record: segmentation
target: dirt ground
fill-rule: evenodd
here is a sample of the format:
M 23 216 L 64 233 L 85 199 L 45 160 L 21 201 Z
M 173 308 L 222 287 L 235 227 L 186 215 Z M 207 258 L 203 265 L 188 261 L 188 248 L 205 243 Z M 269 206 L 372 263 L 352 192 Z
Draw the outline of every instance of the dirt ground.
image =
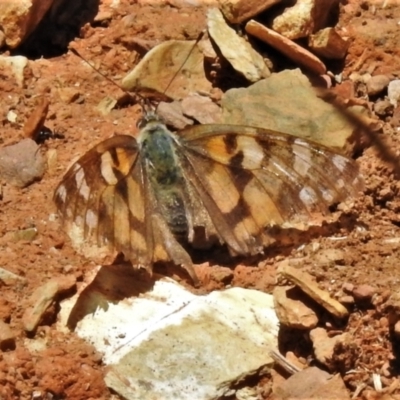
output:
M 58 332 L 55 327 L 59 305 L 52 306 L 35 334 L 27 337 L 22 325 L 22 315 L 29 305 L 32 292 L 53 276 L 74 275 L 79 285 L 85 275 L 95 264 L 76 253 L 62 232 L 52 200 L 53 192 L 71 161 L 88 150 L 93 144 L 116 134 L 135 134 L 140 107 L 131 105 L 112 110 L 108 115 L 101 115 L 96 108 L 104 97 L 121 95 L 120 90 L 84 64 L 70 52 L 57 48 L 54 56 L 44 42 L 38 42 L 31 55 L 32 76 L 27 77 L 27 85 L 21 89 L 13 79 L 0 81 L 1 101 L 0 107 L 1 123 L 0 146 L 15 144 L 23 138 L 23 124 L 36 106 L 38 94 L 47 93 L 50 99 L 50 109 L 46 126 L 61 136 L 47 140 L 40 148 L 45 156 L 51 148 L 56 150 L 57 160 L 51 163 L 42 180 L 22 190 L 1 181 L 2 195 L 0 202 L 0 266 L 26 278 L 26 285 L 2 285 L 0 295 L 0 318 L 8 323 L 17 336 L 15 348 L 0 352 L 0 399 L 102 399 L 119 398 L 107 389 L 103 381 L 105 370 L 99 354 L 72 332 L 68 334 Z M 230 285 L 257 289 L 271 293 L 276 281 L 276 265 L 285 258 L 299 264 L 317 278 L 319 285 L 338 298 L 344 295 L 343 285 L 370 284 L 375 290 L 374 301 L 364 305 L 353 305 L 350 319 L 343 327 L 327 321 L 332 331 L 348 331 L 354 335 L 357 352 L 343 351 L 337 367 L 352 394 L 364 383 L 366 388 L 356 398 L 378 399 L 381 395 L 373 390 L 372 373 L 381 374 L 383 387 L 400 396 L 400 382 L 397 377 L 400 370 L 400 341 L 389 327 L 391 322 L 386 300 L 400 290 L 400 184 L 391 164 L 386 161 L 372 143 L 356 155 L 366 182 L 365 192 L 356 204 L 354 229 L 339 228 L 333 237 L 321 237 L 287 254 L 269 254 L 257 265 L 228 265 L 234 271 Z M 168 39 L 194 39 L 205 26 L 205 9 L 133 4 L 126 0 L 121 0 L 120 5 L 112 11 L 105 7 L 94 23 L 84 25 L 74 39 L 74 47 L 112 80 L 118 83 L 151 46 Z M 400 7 L 395 2 L 348 0 L 340 9 L 339 26 L 350 38 L 351 45 L 343 63 L 328 63 L 329 69 L 347 78 L 352 72 L 388 75 L 394 77 L 400 76 Z M 382 129 L 375 134 L 397 157 L 400 153 L 398 130 L 400 113 L 399 107 L 382 119 Z M 203 286 L 193 291 L 204 293 L 225 287 L 226 268 L 210 267 L 202 266 Z M 282 343 L 282 353 L 290 350 L 309 363 L 313 363 L 310 342 L 301 334 L 293 335 Z M 37 227 L 37 235 L 33 240 L 11 241 L 6 233 Z M 324 262 L 314 256 L 319 250 L 340 249 L 343 253 L 342 259 Z M 5 117 L 11 107 L 18 116 L 17 123 L 9 123 Z M 350 97 L 346 87 L 342 83 L 336 90 Z M 57 32 L 64 40 L 75 32 Z M 48 50 L 43 58 L 35 58 L 42 48 Z M 270 385 L 269 380 L 263 380 L 258 385 Z

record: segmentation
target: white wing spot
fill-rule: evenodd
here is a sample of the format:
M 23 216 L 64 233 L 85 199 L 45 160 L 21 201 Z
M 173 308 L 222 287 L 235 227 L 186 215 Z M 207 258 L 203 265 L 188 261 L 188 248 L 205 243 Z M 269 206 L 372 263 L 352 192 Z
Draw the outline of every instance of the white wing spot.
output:
M 332 203 L 334 199 L 334 197 L 331 191 L 327 190 L 326 190 L 322 192 L 322 195 L 324 199 L 325 200 L 329 203 Z
M 85 178 L 85 174 L 83 170 L 84 169 L 80 169 L 75 175 L 76 184 L 79 189 L 79 194 L 86 200 L 88 200 L 90 192 L 90 189 L 86 182 Z
M 113 171 L 113 161 L 110 153 L 108 151 L 101 155 L 101 173 L 106 182 L 110 185 L 114 185 L 117 184 L 118 180 Z
M 338 154 L 333 156 L 332 160 L 337 169 L 341 172 L 343 172 L 345 169 L 347 165 L 347 161 L 349 161 L 344 157 Z
M 243 156 L 242 167 L 246 169 L 251 169 L 260 168 L 264 159 L 264 152 L 262 147 L 258 144 L 254 138 L 243 136 L 238 136 L 237 145 L 238 143 L 238 149 L 243 152 Z
M 57 195 L 63 203 L 66 201 L 67 192 L 65 187 L 64 185 L 60 185 L 57 190 Z
M 313 205 L 318 201 L 317 196 L 314 190 L 310 187 L 304 187 L 301 191 L 300 190 L 299 197 L 304 204 L 309 205 Z
M 86 214 L 86 225 L 91 229 L 95 228 L 97 225 L 98 221 L 98 217 L 96 213 L 89 209 Z
M 300 147 L 296 147 L 294 151 L 295 155 L 294 163 L 293 166 L 294 170 L 300 174 L 303 177 L 307 176 L 309 170 L 311 165 L 312 159 L 312 154 L 308 145 L 305 147 L 303 142 L 297 140 L 294 142 L 298 144 L 300 143 L 303 145 Z

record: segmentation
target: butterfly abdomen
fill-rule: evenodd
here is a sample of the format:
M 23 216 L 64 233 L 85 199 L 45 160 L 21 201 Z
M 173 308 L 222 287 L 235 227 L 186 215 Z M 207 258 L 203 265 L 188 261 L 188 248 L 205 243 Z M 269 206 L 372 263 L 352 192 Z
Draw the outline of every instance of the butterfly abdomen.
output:
M 177 159 L 172 134 L 159 124 L 148 125 L 139 138 L 141 145 L 142 153 L 145 160 L 145 166 L 151 185 L 152 190 L 159 206 L 159 211 L 166 221 L 170 229 L 173 234 L 180 237 L 187 236 L 188 228 L 187 216 L 184 199 L 184 180 L 182 174 L 181 167 Z

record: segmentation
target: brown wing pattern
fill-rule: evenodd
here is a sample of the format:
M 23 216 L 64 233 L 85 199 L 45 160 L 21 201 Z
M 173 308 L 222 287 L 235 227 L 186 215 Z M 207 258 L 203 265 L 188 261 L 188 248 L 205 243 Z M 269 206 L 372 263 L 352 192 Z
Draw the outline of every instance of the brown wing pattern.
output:
M 218 215 L 218 221 L 214 224 L 223 240 L 238 254 L 258 253 L 261 247 L 269 244 L 270 240 L 266 228 L 274 226 L 295 227 L 313 224 L 313 216 L 326 214 L 330 205 L 356 197 L 364 186 L 357 165 L 354 161 L 327 148 L 292 136 L 261 129 L 237 126 L 217 125 L 203 125 L 190 128 L 181 132 L 183 150 L 180 155 L 185 161 L 186 179 L 192 182 L 212 218 Z
M 148 252 L 147 241 L 147 234 L 145 219 L 146 208 L 142 169 L 139 160 L 139 155 L 137 142 L 132 136 L 120 135 L 106 140 L 100 143 L 81 157 L 69 170 L 55 191 L 54 200 L 63 220 L 67 231 L 73 242 L 83 252 L 90 255 L 95 252 L 97 247 L 106 251 L 116 250 L 125 254 L 128 259 L 135 259 L 145 264 L 151 262 Z

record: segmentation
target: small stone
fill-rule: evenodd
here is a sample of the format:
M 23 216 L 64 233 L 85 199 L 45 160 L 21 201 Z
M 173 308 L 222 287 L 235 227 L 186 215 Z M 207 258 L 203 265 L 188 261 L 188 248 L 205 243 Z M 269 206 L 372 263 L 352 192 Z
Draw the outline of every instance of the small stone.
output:
M 182 109 L 181 102 L 175 101 L 170 103 L 164 102 L 160 102 L 157 109 L 158 114 L 163 120 L 166 124 L 180 130 L 188 126 L 193 125 L 194 121 L 184 116 Z
M 375 102 L 374 107 L 374 111 L 378 116 L 383 117 L 393 115 L 394 111 L 394 106 L 389 102 L 391 101 L 384 99 L 386 100 L 379 100 Z
M 291 40 L 306 37 L 324 27 L 330 12 L 335 4 L 337 4 L 337 0 L 297 0 L 294 6 L 288 7 L 278 16 L 272 21 L 272 29 L 282 35 Z
M 26 278 L 21 277 L 3 268 L 0 268 L 0 282 L 5 285 L 7 286 L 11 286 L 15 285 L 19 283 L 25 285 L 27 282 Z
M 287 286 L 283 287 L 277 286 L 273 292 L 275 310 L 281 325 L 295 329 L 308 330 L 316 327 L 318 323 L 318 318 L 315 312 L 309 307 L 304 304 L 304 300 L 307 301 L 303 293 L 297 288 Z
M 329 337 L 327 331 L 323 328 L 318 327 L 310 331 L 310 338 L 313 344 L 314 352 L 316 359 L 323 364 L 329 368 L 331 368 L 334 354 L 334 349 L 337 343 L 342 342 L 348 341 L 350 337 L 349 333 L 344 333 L 333 337 Z
M 274 392 L 274 399 L 336 399 L 350 400 L 350 396 L 342 379 L 339 374 L 333 376 L 317 367 L 313 366 L 302 370 L 294 374 L 278 386 Z
M 193 41 L 185 41 L 171 40 L 162 43 L 156 46 L 149 51 L 134 69 L 125 76 L 122 81 L 122 88 L 129 91 L 135 91 L 148 90 L 154 93 L 164 93 L 167 87 L 169 88 L 165 94 L 172 99 L 179 100 L 193 92 L 206 93 L 210 93 L 212 86 L 211 82 L 207 78 L 203 65 L 204 59 L 203 54 L 199 46 Z
M 352 293 L 356 301 L 364 301 L 372 299 L 372 298 L 376 292 L 376 288 L 372 287 L 373 286 L 366 284 L 365 284 L 355 287 Z
M 54 0 L 29 0 L 9 1 L 1 1 L 0 25 L 6 37 L 6 43 L 9 48 L 14 49 L 21 44 L 26 37 L 33 31 L 53 4 Z
M 397 338 L 400 338 L 400 320 L 398 321 L 394 324 L 394 328 L 393 331 Z
M 367 82 L 367 92 L 369 96 L 372 96 L 380 94 L 381 92 L 387 88 L 390 82 L 390 78 L 388 76 L 384 75 L 375 75 L 370 78 Z
M 354 297 L 349 295 L 345 296 L 343 296 L 338 299 L 338 301 L 342 304 L 350 306 L 354 304 L 355 302 Z
M 193 94 L 184 98 L 181 103 L 183 114 L 198 121 L 200 124 L 204 124 L 221 123 L 222 111 L 220 107 L 216 104 L 208 97 L 201 96 L 197 94 Z
M 350 99 L 354 97 L 355 91 L 354 86 L 354 82 L 349 79 L 342 82 L 338 85 L 333 88 L 333 92 L 344 99 Z
M 3 237 L 2 240 L 7 240 L 16 242 L 21 241 L 26 241 L 30 242 L 34 240 L 37 236 L 38 233 L 37 228 L 33 227 L 30 228 L 7 232 Z
M 81 94 L 79 90 L 73 87 L 65 87 L 61 88 L 58 88 L 57 91 L 59 97 L 61 101 L 65 104 L 70 104 L 74 102 L 78 102 L 79 97 L 80 99 Z
M 11 329 L 9 325 L 1 320 L 0 321 L 0 350 L 4 351 L 11 350 L 15 349 L 16 342 L 16 337 L 14 333 Z
M 27 138 L 14 145 L 8 146 L 0 149 L 0 176 L 6 181 L 18 187 L 24 188 L 33 182 L 41 179 L 45 171 L 46 165 L 38 146 L 32 139 Z
M 295 268 L 288 266 L 286 266 L 280 270 L 280 273 L 287 279 L 292 282 L 324 308 L 333 315 L 339 318 L 347 317 L 349 313 L 347 309 L 340 303 L 336 300 L 330 297 L 329 293 L 323 290 L 319 289 L 316 283 L 312 279 L 310 275 Z
M 324 57 L 328 59 L 343 59 L 345 56 L 349 46 L 349 42 L 343 39 L 339 34 L 334 28 L 326 28 L 317 32 L 309 37 L 308 45 L 310 49 L 320 57 Z
M 61 277 L 53 278 L 46 283 L 35 290 L 31 296 L 29 302 L 31 306 L 27 308 L 22 317 L 22 321 L 24 328 L 27 332 L 33 332 L 39 324 L 43 315 L 51 304 L 55 301 L 55 297 L 59 294 L 72 289 L 76 283 L 76 278 L 72 276 Z
M 6 42 L 5 40 L 5 36 L 4 32 L 0 29 L 0 49 L 1 49 L 5 46 Z
M 272 30 L 253 20 L 251 20 L 246 24 L 245 29 L 248 34 L 254 36 L 275 48 L 290 59 L 319 75 L 322 75 L 326 73 L 326 67 L 320 59 L 307 50 L 303 48 L 289 39 Z
M 390 103 L 394 105 L 394 107 L 397 107 L 398 101 L 400 97 L 400 79 L 395 79 L 390 82 L 388 86 L 388 96 Z
M 256 15 L 257 15 L 266 10 L 272 6 L 282 1 L 283 0 L 219 0 L 219 6 L 226 19 L 231 23 L 234 24 L 240 23 L 251 18 Z
M 256 82 L 263 78 L 267 77 L 271 74 L 262 56 L 254 50 L 248 41 L 238 35 L 235 30 L 228 26 L 221 12 L 216 8 L 210 8 L 207 13 L 207 25 L 209 34 L 220 50 L 224 58 L 231 64 L 233 68 L 245 77 L 249 82 Z
M 315 261 L 320 264 L 323 265 L 339 264 L 343 264 L 344 262 L 345 255 L 343 250 L 337 249 L 324 249 L 320 251 L 315 255 Z
M 2 71 L 2 75 L 8 78 L 13 77 L 19 87 L 24 87 L 26 78 L 32 75 L 32 72 L 30 68 L 29 63 L 27 58 L 23 56 L 0 56 L 0 70 Z M 1 20 L 1 12 L 0 14 L 0 22 Z M 1 21 L 0 24 L 1 27 Z
M 56 170 L 58 155 L 57 149 L 49 149 L 46 153 L 47 165 L 47 169 L 50 174 Z
M 100 113 L 101 114 L 105 116 L 107 115 L 114 109 L 118 102 L 118 100 L 112 97 L 108 96 L 107 96 L 101 100 L 98 104 L 96 108 Z
M 23 128 L 25 137 L 30 138 L 37 141 L 39 132 L 43 128 L 47 115 L 49 107 L 49 100 L 44 96 L 40 96 L 38 103 L 33 111 L 25 123 Z
M 354 288 L 354 284 L 348 282 L 344 282 L 342 286 L 342 290 L 346 293 L 351 294 L 353 292 Z

